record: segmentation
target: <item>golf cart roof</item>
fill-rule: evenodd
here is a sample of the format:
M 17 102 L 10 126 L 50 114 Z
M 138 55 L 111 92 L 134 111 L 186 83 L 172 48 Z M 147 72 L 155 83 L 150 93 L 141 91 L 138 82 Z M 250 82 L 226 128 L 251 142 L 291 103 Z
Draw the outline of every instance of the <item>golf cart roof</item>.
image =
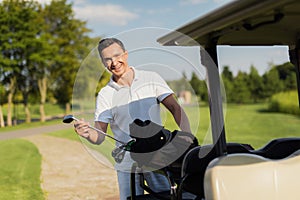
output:
M 222 105 L 222 99 L 220 89 L 220 80 L 218 70 L 217 51 L 215 46 L 220 45 L 261 46 L 274 45 L 288 45 L 291 62 L 295 65 L 298 85 L 298 94 L 300 98 L 300 4 L 299 0 L 242 0 L 238 1 L 234 1 L 215 10 L 157 39 L 160 44 L 166 46 L 190 46 L 199 44 L 205 48 L 200 48 L 201 64 L 206 67 L 207 73 L 207 79 L 210 107 L 211 125 L 213 141 L 216 146 L 216 150 L 220 155 L 224 155 L 227 151 L 226 146 L 226 141 Z M 216 64 L 215 66 L 211 65 L 209 57 L 211 57 Z M 195 39 L 199 43 L 195 44 Z M 205 52 L 209 54 L 207 57 Z
M 186 24 L 164 36 L 159 38 L 157 41 L 161 44 L 167 46 L 186 46 L 194 44 L 190 38 L 197 41 L 201 46 L 205 48 L 214 42 L 218 45 L 288 45 L 292 48 L 300 36 L 300 0 L 248 0 L 246 1 L 234 1 L 217 9 Z M 189 36 L 184 38 L 183 34 Z

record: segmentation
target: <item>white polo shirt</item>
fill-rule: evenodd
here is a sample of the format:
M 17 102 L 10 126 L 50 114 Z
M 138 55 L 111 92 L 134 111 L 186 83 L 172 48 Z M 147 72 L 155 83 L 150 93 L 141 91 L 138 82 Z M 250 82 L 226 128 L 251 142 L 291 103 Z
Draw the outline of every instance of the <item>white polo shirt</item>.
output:
M 150 120 L 158 124 L 161 124 L 160 109 L 159 103 L 173 92 L 161 76 L 154 72 L 138 70 L 132 67 L 134 71 L 134 79 L 130 87 L 126 86 L 121 86 L 119 85 L 111 79 L 107 85 L 101 89 L 97 96 L 95 116 L 95 121 L 99 121 L 109 123 L 113 133 L 116 138 L 122 141 L 127 142 L 132 139 L 129 136 L 129 124 L 133 122 L 136 118 L 143 120 Z
M 101 89 L 97 96 L 95 116 L 95 121 L 99 121 L 107 123 L 110 123 L 111 128 L 116 137 L 123 139 L 127 138 L 126 142 L 131 138 L 127 137 L 123 138 L 123 134 L 129 135 L 129 124 L 133 122 L 137 118 L 144 120 L 150 120 L 158 124 L 161 124 L 160 109 L 159 103 L 173 92 L 162 78 L 158 74 L 154 72 L 137 70 L 133 68 L 134 72 L 134 79 L 130 87 L 119 85 L 111 79 L 107 85 Z

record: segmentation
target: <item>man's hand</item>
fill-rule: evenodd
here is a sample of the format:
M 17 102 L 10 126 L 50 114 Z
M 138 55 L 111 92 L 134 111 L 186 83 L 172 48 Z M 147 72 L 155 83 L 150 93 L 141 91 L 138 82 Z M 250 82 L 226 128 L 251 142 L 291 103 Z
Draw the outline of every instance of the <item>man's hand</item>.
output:
M 82 120 L 79 121 L 76 121 L 74 124 L 75 132 L 79 135 L 85 138 L 89 138 L 90 135 L 89 130 L 90 132 L 89 123 Z
M 192 144 L 193 143 L 193 139 L 191 137 L 180 135 L 180 132 L 178 136 L 178 137 L 186 141 L 187 142 Z

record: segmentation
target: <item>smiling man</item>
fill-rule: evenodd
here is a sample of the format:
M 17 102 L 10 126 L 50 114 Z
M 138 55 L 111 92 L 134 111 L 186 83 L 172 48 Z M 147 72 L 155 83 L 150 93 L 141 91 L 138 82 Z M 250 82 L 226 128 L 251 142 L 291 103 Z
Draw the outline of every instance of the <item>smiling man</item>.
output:
M 187 132 L 191 132 L 189 122 L 186 114 L 174 97 L 174 93 L 160 76 L 154 72 L 138 70 L 133 67 L 128 65 L 128 54 L 122 42 L 115 38 L 107 38 L 100 41 L 98 47 L 98 51 L 103 63 L 107 69 L 112 75 L 108 84 L 100 90 L 97 96 L 95 116 L 95 127 L 106 132 L 109 123 L 114 137 L 121 141 L 131 141 L 129 126 L 135 119 L 146 120 L 150 120 L 161 125 L 160 107 L 161 102 L 172 114 L 176 122 L 182 131 Z M 117 171 L 120 195 L 120 200 L 125 200 L 130 194 L 130 174 L 133 161 L 130 156 L 129 152 L 126 152 L 124 158 L 121 163 L 116 163 L 115 168 Z M 94 130 L 90 129 L 87 122 L 79 121 L 75 123 L 75 131 L 81 136 L 95 144 L 101 144 L 104 140 L 104 135 Z M 159 173 L 149 172 L 144 175 L 148 185 L 156 192 L 169 190 L 170 186 L 166 178 Z M 139 185 L 139 178 L 136 181 L 136 194 L 142 194 L 143 192 Z M 119 146 L 118 142 L 116 145 Z

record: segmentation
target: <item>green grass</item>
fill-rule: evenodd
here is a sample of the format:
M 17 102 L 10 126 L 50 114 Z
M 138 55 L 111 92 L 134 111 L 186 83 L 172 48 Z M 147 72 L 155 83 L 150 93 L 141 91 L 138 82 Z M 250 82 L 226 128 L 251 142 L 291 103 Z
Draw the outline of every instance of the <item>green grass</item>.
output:
M 250 144 L 255 148 L 259 148 L 263 146 L 271 139 L 285 137 L 300 137 L 300 118 L 296 116 L 287 114 L 264 112 L 267 108 L 267 104 L 243 105 L 231 105 L 227 105 L 225 120 L 225 126 L 227 142 L 237 142 Z M 0 166 L 0 199 L 43 199 L 43 194 L 41 190 L 39 178 L 40 174 L 41 162 L 40 154 L 34 145 L 29 142 L 22 140 L 10 140 L 6 141 L 0 141 Z M 209 110 L 207 106 L 201 106 L 199 109 L 191 106 L 185 108 L 190 120 L 192 129 L 202 145 L 206 135 L 210 136 L 209 127 L 210 127 L 209 114 Z M 99 152 L 107 157 L 112 162 L 110 154 L 113 147 L 112 142 L 109 138 L 101 145 L 92 145 L 85 142 L 78 137 L 70 125 L 70 129 L 58 131 L 46 134 L 57 137 L 61 137 L 80 142 L 82 142 L 90 148 Z M 165 128 L 172 130 L 178 129 L 171 116 L 166 111 L 163 115 L 163 120 Z M 21 126 L 16 126 L 20 129 L 34 126 L 47 125 L 51 122 L 41 124 L 33 124 Z M 58 120 L 50 123 L 61 123 L 61 120 Z M 4 130 L 8 131 L 16 127 L 11 127 Z
M 288 137 L 300 137 L 300 118 L 296 116 L 287 114 L 266 112 L 265 111 L 268 105 L 266 104 L 241 105 L 229 104 L 224 112 L 225 116 L 225 125 L 226 137 L 228 142 L 238 142 L 251 144 L 254 148 L 259 148 L 265 145 L 266 143 L 275 138 Z M 211 137 L 211 133 L 209 128 L 210 124 L 209 110 L 207 106 L 203 106 L 196 108 L 191 106 L 189 107 L 184 107 L 190 121 L 192 130 L 202 144 L 208 142 L 204 140 Z M 168 112 L 163 114 L 163 123 L 166 128 L 172 131 L 178 129 L 176 124 Z M 73 129 L 50 134 L 52 135 L 62 137 L 71 138 L 79 140 Z M 101 148 L 100 146 L 95 148 Z M 106 147 L 101 149 L 107 149 Z
M 250 144 L 255 148 L 259 148 L 265 145 L 266 143 L 275 138 L 288 137 L 300 137 L 300 118 L 294 115 L 278 113 L 264 112 L 267 108 L 268 104 L 239 105 L 233 104 L 229 104 L 224 111 L 225 119 L 225 129 L 227 142 L 237 142 Z M 210 123 L 209 111 L 208 107 L 200 107 L 200 116 L 197 112 L 198 108 L 190 107 L 186 107 L 185 109 L 189 117 L 193 133 L 196 135 L 200 142 L 206 144 L 207 136 L 211 141 L 211 133 L 209 129 Z M 171 130 L 178 129 L 174 121 L 171 116 L 167 116 L 167 120 L 165 122 L 165 127 Z
M 266 104 L 259 104 L 255 105 L 229 105 L 227 111 L 225 122 L 226 136 L 228 141 L 248 143 L 252 145 L 253 147 L 258 148 L 264 145 L 269 141 L 275 138 L 288 137 L 300 137 L 300 118 L 296 116 L 287 114 L 277 113 L 264 112 L 267 106 Z
M 0 194 L 0 200 L 9 200 L 21 199 L 19 200 L 33 199 L 35 200 L 44 199 L 43 193 L 40 186 L 41 160 L 41 156 L 39 153 L 37 148 L 31 143 L 27 141 L 19 139 L 14 140 L 0 141 Z
M 19 125 L 8 127 L 7 126 L 5 127 L 0 128 L 0 134 L 4 132 L 11 131 L 21 130 L 29 128 L 38 127 L 47 125 L 51 125 L 59 123 L 61 123 L 62 120 L 60 119 L 56 119 L 54 120 L 43 122 L 39 122 L 23 123 L 19 124 Z
M 71 125 L 70 128 L 71 129 L 67 129 L 54 132 L 48 133 L 47 135 L 58 137 L 60 137 L 68 139 L 75 141 L 81 142 L 80 141 L 80 140 L 79 136 L 75 133 L 73 128 L 72 127 Z
M 268 109 L 268 104 L 239 105 L 233 104 L 228 104 L 224 113 L 225 115 L 225 128 L 227 141 L 232 142 L 240 142 L 252 144 L 256 149 L 264 145 L 270 140 L 274 138 L 285 137 L 291 137 L 293 136 L 300 137 L 300 118 L 296 116 L 287 114 L 264 112 L 263 111 Z M 210 130 L 209 111 L 208 107 L 203 105 L 199 108 L 191 106 L 184 107 L 190 120 L 192 130 L 201 143 L 208 143 L 210 138 L 211 133 Z M 17 126 L 11 127 L 0 128 L 0 133 L 6 131 L 15 130 L 50 124 L 61 123 L 61 119 L 43 123 L 37 122 L 26 124 L 22 124 Z M 72 128 L 69 129 L 52 133 L 52 135 L 80 141 L 78 137 L 74 132 Z M 163 123 L 166 128 L 170 130 L 179 129 L 170 115 L 166 110 L 163 115 Z M 206 141 L 208 137 L 208 142 Z

